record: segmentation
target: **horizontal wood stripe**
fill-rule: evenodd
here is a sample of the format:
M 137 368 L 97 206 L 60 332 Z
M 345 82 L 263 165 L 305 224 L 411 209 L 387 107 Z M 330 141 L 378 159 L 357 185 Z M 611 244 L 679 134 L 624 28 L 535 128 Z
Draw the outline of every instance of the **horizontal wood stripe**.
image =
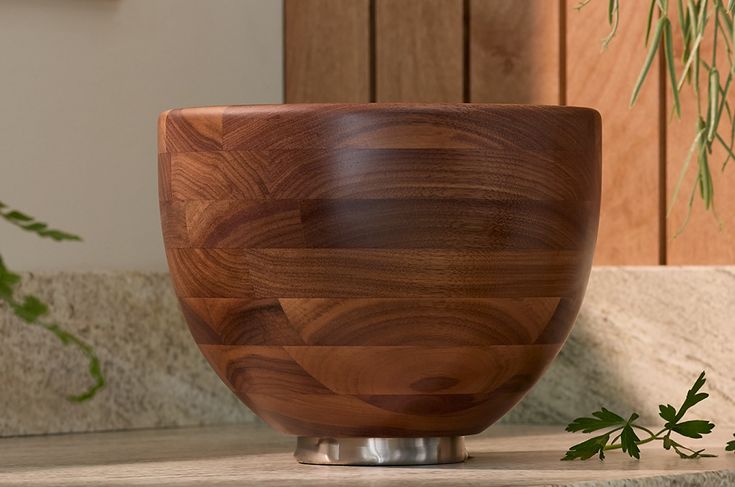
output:
M 292 200 L 250 201 L 220 200 L 216 201 L 161 202 L 161 216 L 167 248 L 457 248 L 471 248 L 492 250 L 545 249 L 569 250 L 583 248 L 589 239 L 594 238 L 595 224 L 590 207 L 592 203 L 564 201 L 504 200 Z
M 558 353 L 559 345 L 431 347 L 373 347 L 301 346 L 295 347 L 202 345 L 202 349 L 215 368 L 226 377 L 236 392 L 263 393 L 284 383 L 293 383 L 293 393 L 316 394 L 379 395 L 388 394 L 406 395 L 459 394 L 481 394 L 495 391 L 517 377 L 531 377 L 539 375 L 544 364 Z
M 571 151 L 491 151 L 479 149 L 347 149 L 337 150 L 306 149 L 302 150 L 171 153 L 169 165 L 171 198 L 182 200 L 253 199 L 317 199 L 446 198 L 595 200 L 598 196 L 599 166 L 589 155 Z
M 254 297 L 255 293 L 243 256 L 232 252 L 224 251 L 209 252 L 204 250 L 195 250 L 167 249 L 166 254 L 173 284 L 179 297 Z
M 514 376 L 531 376 L 539 374 L 542 367 L 557 353 L 559 345 L 528 345 L 528 346 L 454 347 L 284 347 L 287 352 L 306 372 L 336 394 L 474 394 L 494 391 Z M 339 375 L 333 372 L 339 370 Z
M 279 301 L 292 327 L 298 331 L 306 345 L 413 345 L 420 346 L 477 345 L 500 345 L 531 344 L 535 342 L 549 322 L 559 302 L 559 298 L 485 299 L 327 299 L 320 298 L 304 299 L 284 298 Z
M 212 366 L 231 386 L 233 390 L 241 393 L 258 394 L 278 393 L 281 388 L 286 387 L 294 394 L 315 394 L 332 395 L 333 393 L 302 368 L 283 347 L 265 346 L 252 346 L 248 347 L 236 346 L 201 345 L 200 348 Z
M 577 251 L 516 251 L 500 252 L 469 250 L 456 250 L 302 249 L 168 249 L 167 253 L 177 291 L 181 297 L 257 297 L 261 298 L 322 297 L 326 298 L 357 297 L 554 297 L 574 295 L 585 283 L 587 275 L 577 270 L 588 265 L 589 256 Z
M 429 414 L 426 410 L 426 395 L 361 396 L 351 395 L 298 394 L 268 394 L 236 393 L 243 401 L 271 426 L 282 433 L 306 436 L 343 436 L 398 437 L 468 435 L 480 433 L 502 416 L 510 404 L 514 404 L 525 394 L 519 390 L 507 391 L 503 390 L 484 395 L 479 395 L 468 401 L 466 395 L 433 396 L 435 404 L 437 400 L 452 401 L 462 401 L 469 407 L 459 410 Z M 421 414 L 406 411 L 417 407 L 422 409 Z M 408 409 L 402 409 L 400 404 L 408 405 Z
M 545 331 L 559 303 L 559 298 L 491 299 L 419 299 L 413 298 L 395 299 L 347 299 L 293 298 L 279 299 L 183 298 L 181 303 L 197 342 L 201 344 L 244 345 L 294 345 L 377 346 L 411 345 L 416 346 L 505 345 L 535 344 Z
M 279 300 L 273 299 L 198 298 L 181 298 L 180 302 L 193 333 L 195 340 L 198 344 L 225 345 L 303 345 L 307 344 L 302 338 L 297 327 L 293 326 L 283 309 Z
M 359 105 L 342 105 L 231 106 L 225 109 L 223 123 L 223 149 L 228 150 L 257 150 L 327 148 L 331 149 L 350 148 L 424 148 L 428 149 L 479 148 L 498 150 L 561 150 L 576 151 L 593 156 L 597 150 L 595 133 L 600 123 L 599 114 L 592 110 L 573 107 L 501 106 L 485 106 L 401 104 Z M 173 153 L 171 138 L 176 142 L 179 134 L 184 133 L 200 136 L 202 131 L 191 130 L 193 123 L 189 118 L 174 119 L 183 126 L 177 131 L 172 130 L 171 114 L 166 134 L 168 151 Z M 200 144 L 197 150 L 207 150 L 210 144 Z M 173 147 L 184 148 L 184 144 L 175 143 Z

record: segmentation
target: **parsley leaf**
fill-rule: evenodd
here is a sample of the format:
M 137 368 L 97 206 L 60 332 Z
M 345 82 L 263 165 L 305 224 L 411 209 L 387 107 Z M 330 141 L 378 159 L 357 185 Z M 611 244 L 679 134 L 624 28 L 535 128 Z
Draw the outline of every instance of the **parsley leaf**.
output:
M 702 438 L 702 435 L 710 433 L 715 426 L 714 424 L 706 420 L 692 420 L 666 426 L 671 430 L 683 436 L 691 438 Z
M 632 424 L 638 417 L 638 415 L 634 413 L 623 428 L 620 439 L 621 441 L 622 451 L 628 453 L 632 458 L 640 459 L 640 450 L 638 446 L 640 439 L 636 434 L 633 428 Z
M 586 460 L 597 454 L 601 460 L 604 460 L 604 449 L 608 442 L 610 437 L 610 433 L 598 436 L 572 446 L 569 449 L 561 460 L 568 461 L 577 459 Z
M 592 413 L 592 417 L 585 417 L 577 418 L 565 428 L 567 432 L 576 432 L 581 431 L 584 433 L 588 433 L 602 429 L 622 425 L 626 423 L 625 419 L 603 407 L 600 411 L 596 411 Z
M 700 393 L 699 390 L 703 387 L 706 382 L 705 376 L 705 372 L 703 371 L 688 392 L 684 401 L 677 413 L 672 405 L 668 404 L 666 406 L 662 405 L 659 406 L 660 416 L 669 423 L 676 423 L 684 416 L 689 409 L 698 403 L 710 396 L 706 393 Z

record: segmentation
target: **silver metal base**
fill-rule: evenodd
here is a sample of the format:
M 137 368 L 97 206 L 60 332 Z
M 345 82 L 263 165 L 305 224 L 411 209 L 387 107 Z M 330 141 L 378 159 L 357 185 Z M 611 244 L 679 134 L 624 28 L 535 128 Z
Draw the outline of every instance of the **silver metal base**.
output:
M 465 461 L 468 457 L 463 436 L 452 437 L 388 438 L 363 438 L 357 437 L 339 438 L 317 437 L 298 437 L 296 449 L 294 455 L 298 462 L 306 464 L 327 465 L 362 465 L 366 466 L 409 465 L 422 465 L 456 463 Z

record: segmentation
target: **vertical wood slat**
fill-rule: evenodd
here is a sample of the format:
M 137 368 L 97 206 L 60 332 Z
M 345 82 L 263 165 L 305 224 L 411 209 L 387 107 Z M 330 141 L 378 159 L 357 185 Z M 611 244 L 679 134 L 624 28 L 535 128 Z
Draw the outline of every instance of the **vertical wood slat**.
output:
M 370 52 L 370 0 L 284 0 L 285 68 L 285 103 L 347 102 L 370 102 Z
M 560 82 L 561 56 L 560 47 L 561 35 L 561 0 L 527 0 L 521 1 L 495 0 L 470 0 L 470 87 L 471 101 L 479 103 L 508 103 L 559 104 L 562 99 L 562 87 Z
M 629 98 L 645 56 L 644 39 L 647 2 L 630 2 L 621 8 L 620 27 L 616 36 L 605 52 L 600 53 L 600 41 L 609 31 L 607 20 L 607 2 L 591 2 L 580 13 L 575 10 L 578 0 L 567 0 L 567 104 L 594 107 L 603 115 L 603 182 L 601 214 L 597 248 L 594 263 L 600 265 L 641 264 L 660 264 L 659 204 L 661 152 L 659 122 L 660 107 L 659 86 L 659 71 L 652 69 L 634 108 L 628 109 Z
M 730 161 L 724 173 L 721 169 L 726 156 L 726 149 L 715 143 L 709 160 L 714 186 L 714 204 L 722 224 L 722 229 L 712 212 L 706 211 L 697 189 L 692 212 L 688 223 L 679 236 L 673 238 L 681 228 L 688 212 L 687 205 L 696 176 L 698 165 L 694 154 L 667 222 L 668 234 L 668 263 L 676 265 L 695 264 L 735 264 L 735 161 Z M 682 117 L 671 121 L 667 127 L 667 204 L 671 204 L 675 186 L 696 133 L 697 113 L 696 100 L 690 85 L 685 85 L 681 95 Z M 701 55 L 709 62 L 712 55 L 711 27 L 701 44 Z M 681 70 L 682 36 L 674 35 L 674 53 Z M 719 131 L 725 140 L 729 140 L 730 124 L 723 116 Z M 718 65 L 728 66 L 726 49 L 718 46 Z M 700 86 L 706 94 L 708 73 L 702 68 Z M 680 32 L 677 24 L 673 32 Z
M 376 97 L 378 102 L 408 102 L 412 101 L 429 102 L 463 102 L 463 0 L 375 0 L 376 47 L 375 62 Z

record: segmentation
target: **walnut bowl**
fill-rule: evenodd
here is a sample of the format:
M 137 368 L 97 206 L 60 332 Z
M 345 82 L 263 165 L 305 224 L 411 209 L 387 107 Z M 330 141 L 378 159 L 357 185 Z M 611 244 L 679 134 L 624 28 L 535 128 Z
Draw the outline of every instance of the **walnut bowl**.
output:
M 461 104 L 338 104 L 205 107 L 169 110 L 159 120 L 159 188 L 162 225 L 171 278 L 195 342 L 220 377 L 244 403 L 277 431 L 299 436 L 296 458 L 307 463 L 368 464 L 407 464 L 461 461 L 465 454 L 460 437 L 481 432 L 508 411 L 529 390 L 559 351 L 573 324 L 587 284 L 597 231 L 600 193 L 600 117 L 593 109 L 568 107 Z

